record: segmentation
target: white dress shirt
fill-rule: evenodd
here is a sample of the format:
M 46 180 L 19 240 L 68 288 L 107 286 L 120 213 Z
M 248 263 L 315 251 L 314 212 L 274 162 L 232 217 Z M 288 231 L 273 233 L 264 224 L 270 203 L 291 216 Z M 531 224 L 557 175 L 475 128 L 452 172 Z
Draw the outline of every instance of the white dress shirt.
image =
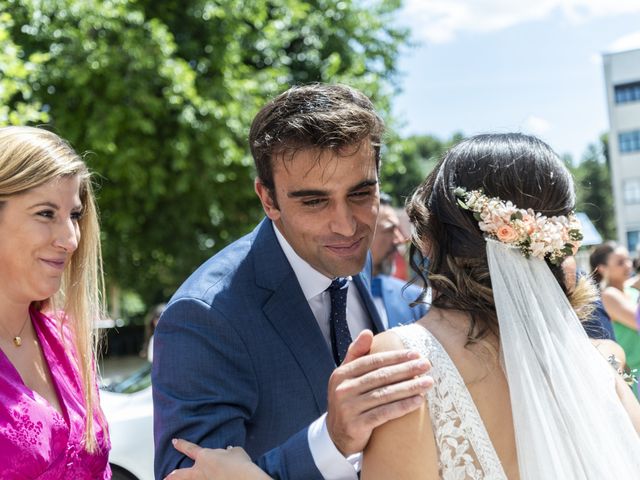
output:
M 297 254 L 278 229 L 273 223 L 274 230 L 279 243 L 297 278 L 299 284 L 319 326 L 329 350 L 331 352 L 330 327 L 330 294 L 326 291 L 332 280 L 319 272 Z M 325 413 L 310 425 L 308 432 L 308 440 L 311 452 L 315 463 L 325 480 L 356 480 L 360 454 L 352 455 L 347 459 L 339 451 L 332 442 L 327 430 Z M 347 321 L 351 337 L 355 338 L 364 328 L 371 328 L 371 322 L 357 288 L 349 276 L 349 285 L 347 299 Z

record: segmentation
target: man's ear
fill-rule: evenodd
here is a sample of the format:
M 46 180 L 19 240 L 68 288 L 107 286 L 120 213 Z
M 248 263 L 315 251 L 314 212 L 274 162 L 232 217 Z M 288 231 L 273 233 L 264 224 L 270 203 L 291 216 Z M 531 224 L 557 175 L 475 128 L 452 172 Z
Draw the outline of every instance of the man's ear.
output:
M 278 207 L 277 202 L 275 198 L 275 192 L 270 189 L 263 184 L 259 178 L 256 178 L 254 182 L 254 189 L 260 200 L 264 210 L 267 216 L 273 221 L 277 221 L 280 217 L 280 211 Z

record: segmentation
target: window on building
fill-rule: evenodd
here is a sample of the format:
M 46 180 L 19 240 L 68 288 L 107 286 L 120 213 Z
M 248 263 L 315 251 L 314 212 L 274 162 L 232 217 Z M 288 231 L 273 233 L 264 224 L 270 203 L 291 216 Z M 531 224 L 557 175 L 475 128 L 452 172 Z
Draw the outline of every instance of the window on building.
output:
M 638 246 L 639 236 L 640 232 L 638 231 L 627 231 L 627 244 L 629 252 L 633 255 L 634 252 L 637 252 Z
M 640 81 L 636 82 L 626 84 L 618 85 L 614 86 L 615 94 L 615 103 L 624 103 L 629 102 L 640 101 Z
M 623 181 L 623 199 L 625 204 L 635 204 L 640 203 L 640 178 L 634 178 Z
M 619 134 L 619 148 L 621 153 L 626 153 L 640 151 L 640 130 L 636 130 L 628 132 L 623 132 Z

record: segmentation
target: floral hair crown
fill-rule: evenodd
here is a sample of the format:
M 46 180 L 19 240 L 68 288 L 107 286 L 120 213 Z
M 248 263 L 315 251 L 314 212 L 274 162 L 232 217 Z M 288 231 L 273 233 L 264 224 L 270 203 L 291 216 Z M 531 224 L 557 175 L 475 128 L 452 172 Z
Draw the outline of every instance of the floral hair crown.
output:
M 548 259 L 553 265 L 559 265 L 567 256 L 575 254 L 583 237 L 578 219 L 571 213 L 567 216 L 559 216 L 547 217 L 530 209 L 519 209 L 510 201 L 505 202 L 497 198 L 490 198 L 480 190 L 467 191 L 464 187 L 458 187 L 453 191 L 460 207 L 473 212 L 475 218 L 479 223 L 480 230 L 486 233 L 486 235 L 499 241 L 519 248 L 527 259 L 531 256 L 541 259 Z

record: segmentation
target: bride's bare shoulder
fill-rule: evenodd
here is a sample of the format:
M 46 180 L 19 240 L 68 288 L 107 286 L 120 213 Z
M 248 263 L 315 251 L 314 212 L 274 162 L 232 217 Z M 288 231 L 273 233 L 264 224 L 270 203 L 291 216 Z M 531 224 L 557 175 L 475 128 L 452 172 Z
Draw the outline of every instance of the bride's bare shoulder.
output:
M 378 334 L 374 337 L 372 346 L 371 353 L 375 353 L 388 351 L 401 350 L 406 349 L 406 348 L 400 336 L 392 330 L 388 330 Z
M 441 333 L 445 336 L 449 335 L 443 332 L 443 327 L 447 327 L 451 322 L 449 317 L 453 315 L 457 315 L 457 313 L 451 313 L 432 307 L 425 316 L 414 323 L 384 331 L 374 337 L 371 353 L 405 349 L 407 348 L 398 332 L 401 329 L 412 329 L 419 325 L 436 337 L 440 336 L 436 333 Z M 418 332 L 411 330 L 405 333 L 409 337 L 415 336 Z M 461 330 L 460 327 L 456 327 Z

